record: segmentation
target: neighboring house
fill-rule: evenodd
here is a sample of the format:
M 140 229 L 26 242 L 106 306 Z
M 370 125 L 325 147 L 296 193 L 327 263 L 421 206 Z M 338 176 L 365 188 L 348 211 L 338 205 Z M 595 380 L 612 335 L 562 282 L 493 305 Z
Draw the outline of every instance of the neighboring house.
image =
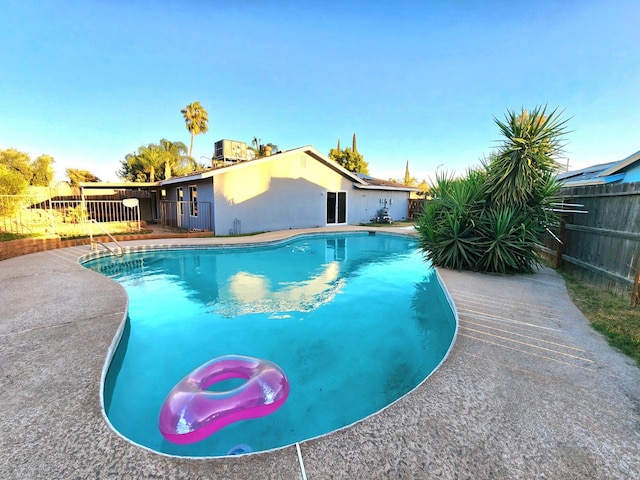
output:
M 409 194 L 418 189 L 349 172 L 311 146 L 306 146 L 256 159 L 173 178 L 159 182 L 162 208 L 161 217 L 166 223 L 183 228 L 209 230 L 222 235 L 337 225 L 369 223 L 385 209 L 393 220 L 407 219 Z
M 615 183 L 623 183 L 640 182 L 640 150 L 622 160 L 593 166 L 579 170 L 563 173 L 558 175 L 558 180 L 566 187 L 604 184 Z

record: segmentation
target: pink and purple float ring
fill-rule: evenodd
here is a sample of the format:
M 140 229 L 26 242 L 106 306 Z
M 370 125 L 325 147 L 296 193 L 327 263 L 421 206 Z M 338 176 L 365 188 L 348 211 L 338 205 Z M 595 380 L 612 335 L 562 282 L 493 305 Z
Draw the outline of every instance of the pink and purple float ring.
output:
M 274 412 L 282 406 L 287 399 L 290 389 L 289 383 L 282 369 L 270 361 L 244 356 L 230 355 L 216 358 L 201 366 L 186 376 L 170 391 L 161 408 L 159 418 L 159 428 L 163 436 L 172 443 L 183 444 L 195 443 L 204 439 L 233 422 L 265 416 Z M 239 378 L 248 380 L 237 387 L 227 391 L 208 391 L 208 387 L 225 379 Z

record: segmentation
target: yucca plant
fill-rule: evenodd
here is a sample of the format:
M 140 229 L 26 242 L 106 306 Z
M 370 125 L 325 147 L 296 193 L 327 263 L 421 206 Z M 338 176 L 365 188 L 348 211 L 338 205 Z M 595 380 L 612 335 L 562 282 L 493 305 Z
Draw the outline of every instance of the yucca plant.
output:
M 540 234 L 540 228 L 537 219 L 516 208 L 509 206 L 501 206 L 487 212 L 480 224 L 482 254 L 478 262 L 477 269 L 481 271 L 490 272 L 512 273 L 521 272 L 531 273 L 539 260 L 535 247 Z
M 504 139 L 496 152 L 483 162 L 481 168 L 469 172 L 460 180 L 444 174 L 439 175 L 433 190 L 435 197 L 415 224 L 421 238 L 421 246 L 435 265 L 455 269 L 463 269 L 503 273 L 532 272 L 539 260 L 536 250 L 545 233 L 545 228 L 555 220 L 551 207 L 559 186 L 555 178 L 558 165 L 554 157 L 562 151 L 563 145 L 561 138 L 565 132 L 565 121 L 561 120 L 555 110 L 547 114 L 546 107 L 537 107 L 529 114 L 525 109 L 519 114 L 508 112 L 504 122 L 496 120 Z
M 508 111 L 504 121 L 495 120 L 504 138 L 488 165 L 488 177 L 487 192 L 491 202 L 503 205 L 524 206 L 530 203 L 533 197 L 539 196 L 537 191 L 544 184 L 550 173 L 556 173 L 560 166 L 554 158 L 562 152 L 564 145 L 562 137 L 566 132 L 566 120 L 561 120 L 556 109 L 547 114 L 546 107 L 537 107 L 530 113 L 524 109 L 518 114 L 514 111 Z
M 485 176 L 483 171 L 470 171 L 465 179 L 455 179 L 445 172 L 437 175 L 437 181 L 433 191 L 434 197 L 416 223 L 416 228 L 420 234 L 422 249 L 429 252 L 430 259 L 437 265 L 453 269 L 472 269 L 481 254 L 476 222 L 480 211 L 484 208 L 484 192 Z

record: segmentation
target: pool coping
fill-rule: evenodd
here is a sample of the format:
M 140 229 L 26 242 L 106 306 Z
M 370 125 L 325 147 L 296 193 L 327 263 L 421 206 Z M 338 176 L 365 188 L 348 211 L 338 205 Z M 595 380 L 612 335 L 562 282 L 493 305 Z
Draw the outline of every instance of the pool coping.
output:
M 0 391 L 0 459 L 3 478 L 254 478 L 437 478 L 629 478 L 640 475 L 639 429 L 640 375 L 636 366 L 605 343 L 568 299 L 561 277 L 546 268 L 533 275 L 507 277 L 441 270 L 437 271 L 459 308 L 460 330 L 448 357 L 426 382 L 381 412 L 340 431 L 276 451 L 237 457 L 190 459 L 164 456 L 136 447 L 114 434 L 102 419 L 98 386 L 107 352 L 127 311 L 125 290 L 107 278 L 80 266 L 77 259 L 90 249 L 86 246 L 30 254 L 0 262 L 0 339 L 0 364 L 2 384 Z M 162 240 L 175 245 L 226 242 L 235 244 L 296 235 L 305 231 L 286 231 L 233 239 L 217 237 Z M 525 325 L 554 338 L 559 349 L 542 337 L 524 341 L 515 330 Z M 500 335 L 485 325 L 477 326 L 499 310 L 501 315 Z M 312 234 L 357 229 L 309 229 Z M 157 240 L 126 241 L 127 246 L 143 245 Z

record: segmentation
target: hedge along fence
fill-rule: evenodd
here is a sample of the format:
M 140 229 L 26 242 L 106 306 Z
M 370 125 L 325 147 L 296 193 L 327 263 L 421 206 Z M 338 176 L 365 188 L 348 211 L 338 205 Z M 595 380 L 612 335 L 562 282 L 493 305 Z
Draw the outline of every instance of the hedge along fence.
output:
M 550 237 L 545 243 L 544 251 L 554 262 L 556 267 L 560 268 L 586 283 L 621 294 L 631 294 L 631 305 L 637 305 L 640 301 L 639 283 L 640 279 L 640 182 L 563 188 L 559 194 L 565 202 L 572 204 L 580 204 L 579 210 L 585 210 L 587 214 L 567 213 L 562 215 L 562 220 L 554 233 L 562 240 L 562 245 Z

